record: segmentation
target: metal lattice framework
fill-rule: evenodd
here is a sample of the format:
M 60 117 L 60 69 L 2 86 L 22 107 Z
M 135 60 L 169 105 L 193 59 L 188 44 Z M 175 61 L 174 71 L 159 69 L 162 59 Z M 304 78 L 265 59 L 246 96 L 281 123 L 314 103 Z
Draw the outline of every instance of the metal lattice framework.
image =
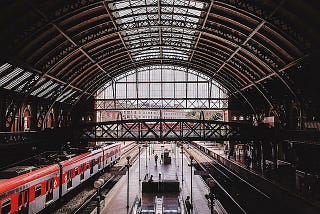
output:
M 230 122 L 226 122 L 207 120 L 183 119 L 140 119 L 138 120 L 123 120 L 103 122 L 83 124 L 81 127 L 81 135 L 80 139 L 83 141 L 143 141 L 147 140 L 152 141 L 191 141 L 198 140 L 209 141 L 240 140 L 249 140 L 260 139 L 263 137 L 251 133 L 257 133 L 258 128 L 249 125 Z
M 121 75 L 115 78 L 104 87 L 97 92 L 95 103 L 95 110 L 99 111 L 121 109 L 180 109 L 228 109 L 228 95 L 227 91 L 209 77 L 192 70 L 175 66 L 167 66 L 161 65 L 159 66 L 147 66 Z
M 195 0 L 107 0 L 37 1 L 39 0 L 21 1 L 15 0 L 2 2 L 0 12 L 2 28 L 0 42 L 1 48 L 0 87 L 23 93 L 27 97 L 31 95 L 51 99 L 51 107 L 57 102 L 76 104 L 79 100 L 92 95 L 107 82 L 125 72 L 149 65 L 173 65 L 192 69 L 208 76 L 225 88 L 234 96 L 242 98 L 252 107 L 252 100 L 246 96 L 246 91 L 253 89 L 271 106 L 277 94 L 272 92 L 265 84 L 271 80 L 282 85 L 283 93 L 287 92 L 296 97 L 295 91 L 288 77 L 287 70 L 299 65 L 305 59 L 316 44 L 310 42 L 317 41 L 319 31 L 311 31 L 318 14 L 316 1 L 255 0 L 251 1 L 237 0 Z M 305 21 L 300 20 L 303 16 Z

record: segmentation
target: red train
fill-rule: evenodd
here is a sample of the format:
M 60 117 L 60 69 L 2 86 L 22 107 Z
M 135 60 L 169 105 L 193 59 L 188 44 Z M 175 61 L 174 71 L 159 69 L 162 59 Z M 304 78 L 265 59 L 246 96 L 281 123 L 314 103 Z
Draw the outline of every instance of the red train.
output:
M 0 214 L 19 213 L 19 214 L 32 213 L 37 213 L 39 212 L 63 196 L 83 182 L 103 169 L 119 160 L 121 151 L 121 147 L 120 143 L 119 143 L 103 147 L 71 158 L 66 160 L 60 161 L 56 164 L 49 165 L 12 178 L 2 180 L 0 179 Z

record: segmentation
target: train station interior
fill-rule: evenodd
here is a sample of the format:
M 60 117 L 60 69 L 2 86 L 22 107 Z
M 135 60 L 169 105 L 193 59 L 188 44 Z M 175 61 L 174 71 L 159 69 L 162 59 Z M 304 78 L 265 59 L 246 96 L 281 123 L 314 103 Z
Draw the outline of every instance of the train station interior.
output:
M 320 52 L 320 2 L 316 0 L 87 0 L 1 0 L 0 5 L 0 214 L 70 213 L 99 214 L 160 214 L 177 213 L 181 214 L 246 213 L 320 213 L 320 86 L 319 82 Z

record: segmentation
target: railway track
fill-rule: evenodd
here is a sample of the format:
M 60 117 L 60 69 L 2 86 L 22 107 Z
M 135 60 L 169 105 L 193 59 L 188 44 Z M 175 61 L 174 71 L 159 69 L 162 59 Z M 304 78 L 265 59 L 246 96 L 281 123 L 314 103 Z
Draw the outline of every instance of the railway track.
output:
M 209 172 L 209 176 L 215 180 L 216 184 L 215 190 L 216 196 L 225 208 L 229 213 L 280 213 L 285 211 L 278 208 L 280 204 L 272 199 L 272 197 L 264 193 L 249 183 L 227 168 L 216 161 L 209 155 L 197 149 L 196 147 L 191 146 L 185 151 L 194 157 L 196 162 L 195 167 L 198 170 L 204 170 Z M 208 176 L 203 176 L 204 180 L 208 178 Z
M 66 214 L 67 213 L 84 213 L 82 214 L 91 213 L 97 206 L 97 201 L 95 200 L 97 196 L 97 192 L 93 187 L 93 182 L 98 179 L 102 178 L 105 182 L 101 189 L 101 195 L 105 195 L 116 183 L 121 177 L 121 175 L 117 175 L 119 171 L 124 170 L 126 162 L 126 158 L 129 154 L 131 156 L 131 160 L 134 161 L 138 155 L 138 153 L 135 142 L 131 144 L 122 148 L 122 153 L 119 162 L 107 170 L 102 174 L 94 176 L 71 192 L 59 202 L 49 207 L 41 212 L 42 213 Z

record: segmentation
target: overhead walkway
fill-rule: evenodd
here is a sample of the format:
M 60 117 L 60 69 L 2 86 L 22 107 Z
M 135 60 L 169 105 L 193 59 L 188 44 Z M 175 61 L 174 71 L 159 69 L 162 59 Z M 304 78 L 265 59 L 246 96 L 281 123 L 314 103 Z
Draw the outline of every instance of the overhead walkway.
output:
M 146 150 L 141 153 L 140 164 L 140 174 L 141 180 L 139 183 L 139 159 L 134 163 L 130 169 L 129 192 L 129 207 L 127 210 L 127 175 L 122 178 L 106 196 L 104 208 L 101 213 L 126 213 L 132 210 L 134 203 L 138 201 L 141 197 L 141 207 L 144 209 L 155 210 L 156 208 L 155 203 L 157 199 L 163 199 L 163 210 L 173 209 L 177 205 L 181 206 L 179 211 L 183 214 L 185 210 L 183 202 L 190 193 L 191 182 L 190 178 L 191 174 L 190 168 L 188 165 L 189 161 L 187 157 L 183 155 L 183 175 L 182 172 L 182 161 L 181 150 L 176 148 L 174 144 L 153 144 Z M 208 202 L 204 195 L 208 193 L 207 187 L 202 179 L 197 175 L 193 175 L 193 192 L 192 196 L 193 210 L 193 214 L 203 214 L 210 213 Z M 142 193 L 142 186 L 148 184 L 147 180 L 149 179 L 152 174 L 153 176 L 153 185 L 157 185 L 158 182 L 165 181 L 178 181 L 180 185 L 179 187 L 181 191 L 177 193 L 173 191 L 157 193 Z M 166 164 L 166 160 L 161 161 L 161 152 L 166 150 L 170 151 L 169 156 L 171 156 L 171 164 Z M 215 207 L 215 213 L 225 213 L 223 208 L 217 200 Z M 156 165 L 154 157 L 157 153 L 159 158 Z
M 150 141 L 200 141 L 221 141 L 225 140 L 229 141 L 269 139 L 276 137 L 273 129 L 267 128 L 263 126 L 255 126 L 244 123 L 228 122 L 200 119 L 136 119 L 134 120 L 121 120 L 101 122 L 95 122 L 85 123 L 80 126 L 80 130 L 79 137 L 81 141 Z

